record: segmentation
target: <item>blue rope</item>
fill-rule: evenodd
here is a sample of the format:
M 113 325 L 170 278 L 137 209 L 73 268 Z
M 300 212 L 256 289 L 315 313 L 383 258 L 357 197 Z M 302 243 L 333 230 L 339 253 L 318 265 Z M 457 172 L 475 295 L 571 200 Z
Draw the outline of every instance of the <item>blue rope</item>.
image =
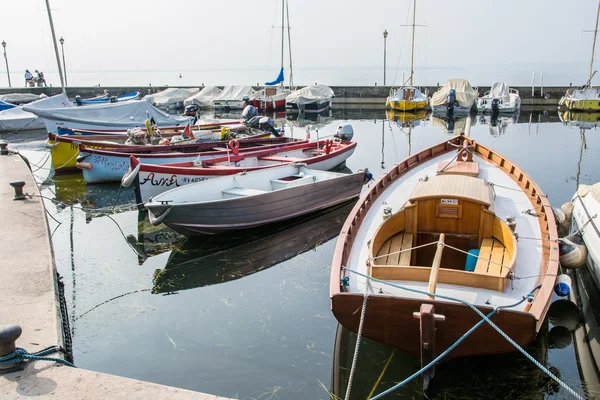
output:
M 6 365 L 17 364 L 22 362 L 26 360 L 32 360 L 49 361 L 61 363 L 71 367 L 75 367 L 73 364 L 66 360 L 58 358 L 52 357 L 44 357 L 47 355 L 53 353 L 58 352 L 62 350 L 62 348 L 58 346 L 54 346 L 34 353 L 30 353 L 26 350 L 22 348 L 18 348 L 13 352 L 7 355 L 0 357 L 0 365 Z
M 406 287 L 372 277 L 353 270 L 343 266 L 341 266 L 342 269 L 370 280 L 403 290 L 444 299 L 461 303 L 467 306 L 481 316 L 482 320 L 467 332 L 469 334 L 482 323 L 487 322 L 510 343 L 531 361 L 540 369 L 576 398 L 581 400 L 585 399 L 567 385 L 527 352 L 511 338 L 496 325 L 484 314 L 472 304 L 464 300 L 439 294 L 435 294 L 419 290 Z M 542 287 L 538 285 L 521 301 L 516 304 L 508 306 L 502 306 L 498 307 L 491 312 L 495 313 L 499 308 L 513 307 L 522 303 L 523 300 L 533 301 L 534 297 L 532 293 Z M 383 393 L 372 398 L 373 399 L 379 398 Z M 392 388 L 395 390 L 400 384 Z M 465 340 L 462 336 L 459 340 Z M 421 373 L 424 369 L 416 374 Z

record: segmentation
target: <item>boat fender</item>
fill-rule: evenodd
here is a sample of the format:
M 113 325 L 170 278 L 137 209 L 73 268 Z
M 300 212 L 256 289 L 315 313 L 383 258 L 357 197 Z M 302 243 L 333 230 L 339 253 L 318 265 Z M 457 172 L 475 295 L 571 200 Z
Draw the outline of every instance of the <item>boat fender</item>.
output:
M 44 146 L 44 147 L 48 149 L 52 149 L 58 145 L 60 143 L 57 141 L 53 142 L 55 143 L 50 144 L 49 139 L 46 139 Z
M 92 169 L 92 165 L 90 163 L 84 162 L 78 162 L 77 161 L 76 166 L 79 169 L 86 170 L 90 170 Z
M 572 332 L 579 326 L 583 319 L 580 311 L 577 305 L 571 301 L 566 299 L 560 299 L 553 302 L 548 309 L 548 321 L 554 326 L 560 326 L 565 328 Z
M 229 147 L 235 156 L 239 154 L 239 141 L 236 139 L 232 139 L 234 140 L 230 140 L 228 144 Z
M 562 274 L 557 277 L 557 281 L 554 287 L 554 289 L 555 293 L 559 296 L 564 297 L 569 295 L 571 291 L 571 284 L 572 286 L 571 278 L 566 274 Z
M 123 177 L 121 182 L 121 186 L 124 187 L 130 187 L 138 173 L 140 169 L 141 164 L 137 164 L 133 170 L 132 170 L 130 166 L 128 170 L 126 173 Z
M 90 154 L 82 155 L 80 154 L 76 159 L 77 162 L 81 162 L 83 161 L 91 155 L 91 152 Z
M 158 216 L 155 216 L 152 210 L 149 210 L 149 219 L 152 225 L 156 226 L 161 224 L 163 220 L 167 217 L 171 210 L 171 207 L 168 207 L 163 213 Z
M 584 265 L 587 259 L 587 248 L 586 248 L 580 233 L 575 233 L 559 240 L 559 259 L 561 266 L 570 269 L 574 269 L 579 268 Z

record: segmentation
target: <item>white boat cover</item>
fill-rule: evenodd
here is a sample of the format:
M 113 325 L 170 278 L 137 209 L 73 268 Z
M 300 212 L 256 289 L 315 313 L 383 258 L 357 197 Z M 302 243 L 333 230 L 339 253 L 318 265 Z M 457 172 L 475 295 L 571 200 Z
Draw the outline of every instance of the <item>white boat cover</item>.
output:
M 21 104 L 28 103 L 49 97 L 44 94 L 39 95 L 28 93 L 13 93 L 9 94 L 0 95 L 0 100 L 6 102 L 14 104 Z
M 451 79 L 431 97 L 431 105 L 432 107 L 445 105 L 447 101 L 447 97 L 451 89 L 454 89 L 456 93 L 456 99 L 460 106 L 465 107 L 471 107 L 476 99 L 478 98 L 478 92 L 474 90 L 469 82 L 463 79 Z
M 572 94 L 570 95 L 570 99 L 575 100 L 600 100 L 600 91 L 596 88 L 587 88 L 583 89 L 580 89 L 574 90 Z
M 146 120 L 153 118 L 158 126 L 174 126 L 183 124 L 189 121 L 191 117 L 183 117 L 168 114 L 153 106 L 150 102 L 143 100 L 133 100 L 124 102 L 92 105 L 81 107 L 75 107 L 44 109 L 39 109 L 28 105 L 23 107 L 24 110 L 32 112 L 38 116 L 44 118 L 49 118 L 60 121 L 84 123 L 90 125 L 108 125 L 128 127 L 127 126 L 143 125 Z
M 414 90 L 414 97 L 412 101 L 417 102 L 426 101 L 427 97 L 417 88 L 413 87 L 401 87 L 391 98 L 392 101 L 400 101 L 405 100 L 404 97 L 404 90 L 406 89 L 410 90 Z
M 44 129 L 45 127 L 44 121 L 33 113 L 23 110 L 23 106 L 19 106 L 14 108 L 6 110 L 0 112 L 0 131 L 12 131 L 24 129 Z M 27 107 L 34 109 L 49 109 L 70 108 L 74 106 L 64 94 L 43 98 L 27 105 Z
M 226 86 L 223 90 L 219 97 L 214 100 L 241 100 L 245 95 L 250 97 L 254 94 L 255 90 L 250 86 Z
M 205 107 L 210 107 L 212 101 L 218 98 L 221 94 L 222 90 L 215 86 L 206 86 L 198 93 L 185 99 L 184 104 L 185 106 L 195 104 L 202 108 Z
M 334 97 L 334 93 L 332 89 L 325 85 L 311 85 L 295 91 L 286 97 L 286 103 L 303 104 L 309 104 L 319 102 L 325 102 L 330 100 Z
M 508 85 L 504 82 L 495 82 L 492 86 L 488 96 L 486 97 L 490 97 L 494 99 L 503 98 L 509 97 L 509 89 Z
M 174 105 L 178 103 L 182 102 L 188 98 L 200 92 L 200 88 L 168 88 L 168 89 L 161 91 L 157 93 L 146 95 L 143 99 L 148 101 L 159 107 L 163 106 Z
M 581 184 L 578 189 L 577 192 L 578 195 L 583 197 L 589 193 L 591 193 L 594 198 L 597 202 L 600 202 L 600 182 L 599 182 L 592 185 L 587 185 Z

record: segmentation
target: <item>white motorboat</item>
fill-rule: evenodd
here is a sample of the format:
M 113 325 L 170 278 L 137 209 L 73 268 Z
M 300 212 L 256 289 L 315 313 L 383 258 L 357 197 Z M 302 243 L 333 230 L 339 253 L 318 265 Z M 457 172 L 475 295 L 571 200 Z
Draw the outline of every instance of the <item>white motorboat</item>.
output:
M 482 97 L 478 99 L 478 110 L 484 112 L 513 113 L 520 109 L 521 101 L 519 91 L 511 88 L 504 82 L 495 82 L 491 87 L 490 91 L 487 91 Z

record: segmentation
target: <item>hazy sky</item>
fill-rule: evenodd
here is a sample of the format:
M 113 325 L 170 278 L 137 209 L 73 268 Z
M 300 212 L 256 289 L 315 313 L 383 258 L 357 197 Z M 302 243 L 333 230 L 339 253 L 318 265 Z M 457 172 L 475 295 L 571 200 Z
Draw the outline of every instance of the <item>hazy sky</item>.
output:
M 69 86 L 101 84 L 106 85 L 144 85 L 255 84 L 276 78 L 280 61 L 281 0 L 162 0 L 51 0 L 57 38 L 63 36 Z M 469 79 L 473 85 L 490 85 L 492 81 L 505 80 L 510 84 L 530 85 L 534 70 L 539 85 L 539 72 L 544 72 L 544 84 L 582 84 L 587 80 L 593 35 L 583 31 L 594 29 L 598 1 L 594 0 L 512 0 L 500 1 L 478 0 L 417 0 L 417 24 L 427 25 L 416 29 L 416 83 L 433 84 L 457 77 Z M 289 0 L 295 84 L 308 84 L 316 82 L 333 85 L 370 85 L 383 83 L 383 31 L 387 29 L 387 84 L 401 83 L 403 71 L 407 78 L 410 58 L 410 29 L 400 25 L 410 23 L 412 0 Z M 13 86 L 22 86 L 25 68 L 43 70 L 51 83 L 59 86 L 56 64 L 44 0 L 0 0 L 0 42 L 5 39 Z M 0 68 L 0 86 L 7 86 L 6 72 L 3 64 Z M 289 61 L 285 54 L 286 76 Z

